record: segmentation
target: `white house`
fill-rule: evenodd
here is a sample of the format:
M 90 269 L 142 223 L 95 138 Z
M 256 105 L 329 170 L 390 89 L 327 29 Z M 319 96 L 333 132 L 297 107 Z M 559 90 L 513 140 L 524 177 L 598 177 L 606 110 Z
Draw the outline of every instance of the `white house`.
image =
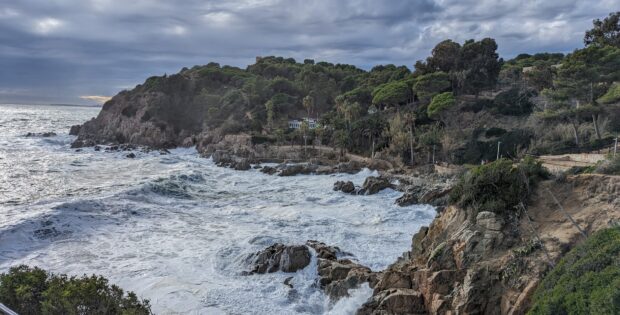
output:
M 315 129 L 317 126 L 317 121 L 316 119 L 308 118 L 302 118 L 304 119 L 299 119 L 289 120 L 288 123 L 288 127 L 291 129 L 298 129 L 300 128 L 303 121 L 307 122 L 310 129 Z

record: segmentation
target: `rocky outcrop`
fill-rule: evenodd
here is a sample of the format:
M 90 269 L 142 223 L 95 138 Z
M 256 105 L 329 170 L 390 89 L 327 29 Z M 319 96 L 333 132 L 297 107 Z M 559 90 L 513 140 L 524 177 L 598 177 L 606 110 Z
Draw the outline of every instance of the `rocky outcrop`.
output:
M 291 246 L 287 246 L 283 244 L 277 243 L 273 245 L 249 256 L 246 260 L 250 266 L 250 270 L 245 273 L 248 274 L 259 274 L 270 273 L 279 271 L 288 272 L 294 272 L 304 268 L 310 264 L 311 256 L 309 249 L 305 245 Z
M 382 190 L 389 188 L 393 188 L 389 180 L 390 179 L 380 177 L 368 176 L 364 182 L 361 190 L 364 194 L 369 195 L 375 194 Z
M 352 260 L 352 254 L 341 251 L 338 247 L 328 245 L 318 241 L 308 240 L 305 245 L 297 245 L 289 246 L 277 243 L 263 250 L 249 256 L 246 261 L 250 267 L 249 271 L 243 273 L 247 275 L 268 273 L 280 271 L 287 272 L 294 272 L 309 266 L 311 259 L 310 248 L 316 253 L 318 277 L 317 281 L 320 286 L 330 298 L 334 302 L 341 298 L 349 295 L 349 290 L 357 288 L 364 283 L 368 283 L 372 288 L 378 281 L 378 274 Z M 285 280 L 285 285 L 293 288 L 289 278 Z
M 356 193 L 356 189 L 354 184 L 350 181 L 338 181 L 334 183 L 333 190 L 336 191 L 341 191 L 345 193 L 351 194 L 355 194 Z
M 487 212 L 470 213 L 450 205 L 427 227 L 422 228 L 413 236 L 411 250 L 400 259 L 380 274 L 372 297 L 358 310 L 359 314 L 525 314 L 530 306 L 532 296 L 543 275 L 572 247 L 585 239 L 580 233 L 549 198 L 549 190 L 560 200 L 566 210 L 588 235 L 598 230 L 620 222 L 620 214 L 617 210 L 620 205 L 620 179 L 612 177 L 588 175 L 567 178 L 564 182 L 548 181 L 541 183 L 530 201 L 526 216 L 517 212 Z
M 81 128 L 81 125 L 74 125 L 70 127 L 69 135 L 73 135 L 77 136 L 78 135 Z

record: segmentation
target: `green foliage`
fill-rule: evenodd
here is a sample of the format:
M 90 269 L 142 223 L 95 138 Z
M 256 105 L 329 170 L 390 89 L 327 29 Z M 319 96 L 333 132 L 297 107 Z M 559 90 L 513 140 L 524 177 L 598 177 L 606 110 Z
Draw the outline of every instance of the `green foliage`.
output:
M 394 82 L 387 83 L 376 88 L 372 93 L 373 97 L 372 103 L 374 104 L 392 106 L 397 106 L 402 104 L 406 104 L 411 98 L 411 90 L 407 84 L 403 81 L 396 81 Z
M 427 113 L 429 117 L 438 117 L 443 112 L 454 105 L 456 101 L 452 93 L 453 92 L 444 92 L 433 97 L 431 102 L 427 109 Z
M 546 314 L 592 314 L 611 315 L 620 313 L 620 226 L 600 231 L 591 236 L 582 244 L 572 249 L 544 279 L 540 284 L 533 298 L 534 302 L 533 306 L 529 313 L 533 315 Z
M 608 104 L 620 102 L 620 83 L 614 83 L 609 89 L 606 93 L 597 100 L 599 103 Z
M 518 89 L 514 88 L 507 91 L 501 93 L 497 95 L 493 102 L 493 106 L 494 110 L 503 115 L 518 116 L 530 114 L 532 112 L 533 104 L 530 100 L 531 94 L 526 92 L 521 91 Z
M 469 211 L 473 218 L 478 212 L 487 211 L 505 215 L 511 212 L 516 212 L 515 207 L 521 202 L 526 203 L 532 187 L 539 181 L 549 177 L 548 171 L 542 167 L 540 163 L 530 158 L 526 158 L 515 167 L 511 160 L 503 159 L 473 168 L 463 175 L 450 194 L 450 201 Z
M 0 296 L 3 303 L 21 315 L 38 314 L 117 314 L 129 315 L 151 314 L 150 307 L 148 300 L 139 300 L 133 292 L 125 294 L 123 290 L 114 285 L 109 285 L 108 280 L 99 276 L 68 277 L 64 275 L 49 274 L 45 270 L 23 266 L 12 267 L 9 272 L 0 275 Z
M 598 46 L 604 46 L 606 45 L 620 47 L 620 11 L 608 14 L 610 15 L 602 20 L 598 19 L 593 21 L 593 28 L 585 33 L 584 42 L 587 46 L 593 45 Z
M 420 99 L 426 102 L 431 100 L 434 96 L 451 88 L 450 78 L 448 74 L 440 71 L 441 72 L 436 72 L 427 74 L 417 77 L 415 82 L 413 86 L 414 91 Z

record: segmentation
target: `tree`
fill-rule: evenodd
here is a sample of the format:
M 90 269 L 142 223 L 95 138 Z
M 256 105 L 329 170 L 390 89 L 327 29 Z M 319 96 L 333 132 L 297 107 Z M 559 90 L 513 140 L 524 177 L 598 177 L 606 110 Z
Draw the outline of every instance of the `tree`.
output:
M 427 65 L 432 69 L 436 71 L 440 71 L 448 73 L 456 71 L 459 63 L 460 55 L 461 45 L 449 39 L 443 41 L 439 43 L 433 48 L 431 57 L 427 58 Z
M 434 118 L 440 118 L 440 120 L 443 120 L 442 115 L 447 109 L 452 107 L 456 102 L 452 92 L 446 92 L 437 95 L 433 98 L 427 109 L 427 113 L 429 117 Z
M 454 75 L 458 80 L 459 92 L 471 93 L 477 95 L 482 89 L 494 87 L 497 81 L 501 67 L 499 56 L 496 51 L 498 47 L 494 39 L 486 38 L 480 41 L 469 40 L 465 42 L 461 49 L 460 63 L 459 72 Z
M 417 78 L 413 86 L 414 93 L 416 93 L 419 99 L 424 102 L 429 102 L 435 95 L 450 89 L 451 88 L 451 84 L 449 75 L 444 72 L 440 71 L 420 76 Z
M 407 84 L 403 81 L 395 81 L 380 86 L 376 88 L 373 92 L 373 98 L 372 103 L 376 105 L 393 106 L 398 106 L 401 104 L 406 104 L 411 98 L 411 90 Z
M 603 108 L 595 109 L 591 106 L 599 106 L 595 101 L 604 94 L 614 81 L 620 79 L 620 48 L 609 46 L 591 46 L 584 49 L 577 50 L 567 56 L 558 70 L 557 75 L 553 81 L 554 88 L 545 91 L 545 95 L 552 101 L 555 111 L 566 111 L 560 116 L 573 115 L 581 115 L 590 114 L 597 138 L 602 139 L 598 124 L 599 114 Z M 574 117 L 571 121 L 575 129 L 579 117 Z M 590 104 L 589 108 L 578 110 L 584 104 Z M 580 140 L 576 138 L 577 146 Z
M 407 148 L 410 142 L 409 139 L 409 134 L 406 130 L 406 122 L 401 113 L 397 113 L 392 119 L 389 123 L 388 127 L 386 130 L 386 134 L 390 139 L 390 143 L 389 147 L 391 152 L 394 154 L 402 157 L 403 153 Z
M 311 112 L 314 107 L 314 98 L 310 95 L 306 95 L 308 96 L 304 97 L 302 102 L 304 107 L 307 111 L 307 118 L 311 118 L 310 117 Z
M 380 136 L 382 132 L 385 128 L 385 123 L 383 119 L 376 115 L 370 115 L 363 123 L 364 128 L 363 128 L 362 132 L 364 136 L 368 137 L 371 143 L 371 158 L 374 159 L 375 151 L 376 139 Z
M 307 121 L 305 119 L 301 124 L 299 130 L 303 138 L 304 144 L 304 155 L 306 155 L 308 133 L 310 129 L 309 130 L 309 125 Z
M 586 46 L 606 46 L 606 45 L 618 47 L 620 48 L 620 11 L 611 13 L 605 18 L 603 20 L 597 19 L 593 21 L 593 28 L 585 32 L 584 42 Z
M 408 131 L 408 137 L 410 152 L 410 157 L 411 165 L 413 168 L 414 164 L 414 143 L 415 139 L 414 136 L 415 122 L 416 118 L 414 113 L 409 112 L 404 115 L 404 122 L 407 127 Z

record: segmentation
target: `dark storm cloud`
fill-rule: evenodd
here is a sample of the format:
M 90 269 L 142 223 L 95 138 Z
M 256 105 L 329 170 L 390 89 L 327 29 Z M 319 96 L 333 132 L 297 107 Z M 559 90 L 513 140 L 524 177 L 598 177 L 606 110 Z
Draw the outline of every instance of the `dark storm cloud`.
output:
M 150 75 L 176 72 L 183 67 L 212 61 L 244 67 L 260 55 L 279 55 L 354 64 L 366 68 L 382 63 L 411 65 L 417 60 L 426 57 L 436 42 L 449 38 L 461 42 L 470 38 L 492 37 L 497 39 L 502 56 L 510 57 L 522 52 L 553 51 L 565 52 L 580 47 L 584 30 L 590 26 L 592 19 L 602 17 L 620 7 L 620 0 L 587 1 L 583 0 L 526 1 L 508 0 L 400 0 L 382 1 L 360 0 L 339 1 L 327 0 L 231 0 L 227 1 L 105 0 L 0 0 L 0 102 L 84 102 L 79 96 L 110 95 L 141 82 Z

